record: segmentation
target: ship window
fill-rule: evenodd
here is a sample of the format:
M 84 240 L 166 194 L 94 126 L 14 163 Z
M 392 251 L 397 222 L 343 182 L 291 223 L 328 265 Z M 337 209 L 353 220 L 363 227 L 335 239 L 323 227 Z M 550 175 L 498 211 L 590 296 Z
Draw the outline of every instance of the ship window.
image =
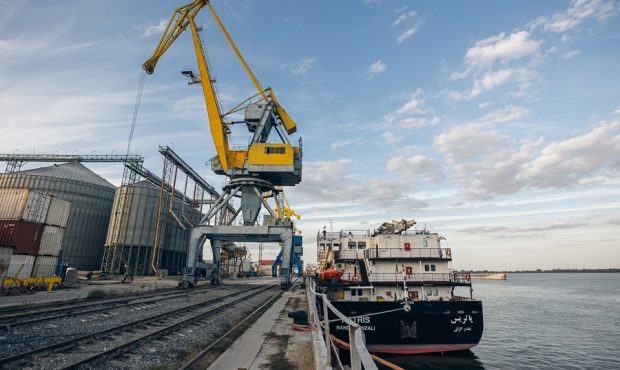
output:
M 357 294 L 357 290 L 356 289 L 352 289 L 351 291 L 351 295 L 354 296 L 358 295 Z
M 322 249 L 326 248 L 325 247 L 325 244 L 324 243 L 320 243 L 321 250 Z
M 337 248 L 340 247 L 340 243 L 333 243 L 333 247 Z
M 432 264 L 431 266 L 430 264 L 431 271 L 436 271 L 436 265 Z
M 357 246 L 359 250 L 360 249 L 365 249 L 366 247 L 366 242 L 358 242 Z
M 351 241 L 349 242 L 348 243 L 348 248 L 351 249 L 355 249 L 356 247 L 356 242 Z
M 440 295 L 438 293 L 438 289 L 436 288 L 434 288 L 434 295 L 436 296 Z
M 358 289 L 357 292 L 358 296 L 362 296 L 363 295 L 363 291 L 362 289 Z
M 425 266 L 424 264 L 425 271 L 429 271 L 429 266 L 427 263 Z
M 433 291 L 432 288 L 427 288 L 426 290 L 426 294 L 427 296 L 431 296 L 433 295 Z

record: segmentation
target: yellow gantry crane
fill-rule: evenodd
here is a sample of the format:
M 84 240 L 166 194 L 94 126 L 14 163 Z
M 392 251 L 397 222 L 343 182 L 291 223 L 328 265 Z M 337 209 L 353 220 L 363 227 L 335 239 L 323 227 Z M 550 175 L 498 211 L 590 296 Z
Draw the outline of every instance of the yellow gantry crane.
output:
M 195 0 L 175 10 L 152 56 L 142 65 L 147 74 L 152 74 L 159 59 L 189 25 L 191 30 L 200 76 L 191 76 L 194 82 L 202 85 L 210 125 L 210 129 L 217 155 L 211 159 L 212 169 L 218 174 L 226 175 L 232 179 L 242 177 L 249 177 L 266 181 L 273 186 L 292 186 L 301 182 L 301 139 L 296 147 L 291 144 L 288 135 L 295 133 L 297 129 L 296 124 L 279 103 L 272 88 L 263 88 L 243 57 L 209 1 L 205 0 Z M 227 112 L 223 112 L 218 102 L 214 81 L 206 59 L 200 34 L 195 19 L 201 9 L 207 7 L 258 92 Z M 228 138 L 229 126 L 238 122 L 226 122 L 226 116 L 245 109 L 244 123 L 253 136 L 247 149 L 231 149 Z
M 284 289 L 291 285 L 294 263 L 301 274 L 301 237 L 295 234 L 294 224 L 290 218 L 295 215 L 286 202 L 282 190 L 282 186 L 293 186 L 300 183 L 302 175 L 302 158 L 301 137 L 295 146 L 291 144 L 289 136 L 297 131 L 296 123 L 279 103 L 273 90 L 262 86 L 251 70 L 212 6 L 209 0 L 196 0 L 175 9 L 161 38 L 151 57 L 142 65 L 146 73 L 152 74 L 158 61 L 179 36 L 189 27 L 191 31 L 199 72 L 199 77 L 189 70 L 181 72 L 191 79 L 190 84 L 198 84 L 202 86 L 211 132 L 217 155 L 209 161 L 215 173 L 228 176 L 229 180 L 223 188 L 223 192 L 196 226 L 192 228 L 188 247 L 186 271 L 183 285 L 193 286 L 196 282 L 196 263 L 206 239 L 210 241 L 213 254 L 213 264 L 212 283 L 217 284 L 221 282 L 219 274 L 221 264 L 220 257 L 223 243 L 239 241 L 246 242 L 281 242 L 281 285 Z M 256 89 L 256 93 L 224 113 L 218 101 L 213 75 L 208 63 L 200 33 L 201 29 L 196 23 L 197 14 L 206 6 Z M 229 143 L 230 126 L 237 123 L 245 124 L 251 136 L 248 147 L 243 149 L 232 149 Z M 230 219 L 218 222 L 215 218 L 219 211 L 228 204 L 233 197 L 240 197 L 240 207 Z M 261 207 L 265 208 L 275 221 L 275 225 L 256 226 Z M 244 111 L 243 121 L 234 121 L 226 118 L 234 113 Z M 276 200 L 276 210 L 272 208 L 267 201 L 270 196 Z M 242 215 L 243 225 L 233 224 L 238 214 Z

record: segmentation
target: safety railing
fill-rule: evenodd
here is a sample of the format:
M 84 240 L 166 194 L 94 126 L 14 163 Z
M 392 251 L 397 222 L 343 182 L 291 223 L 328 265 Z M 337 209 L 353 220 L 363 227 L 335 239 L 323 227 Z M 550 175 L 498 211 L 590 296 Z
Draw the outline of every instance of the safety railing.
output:
M 403 282 L 408 282 L 431 283 L 436 282 L 459 283 L 464 283 L 469 284 L 471 280 L 471 276 L 470 273 L 460 273 L 456 272 L 452 273 L 416 273 L 408 274 L 400 272 L 396 273 L 379 273 L 369 272 L 368 275 L 370 283 L 391 282 L 398 283 Z M 359 274 L 349 273 L 345 273 L 339 278 L 339 283 L 342 284 L 352 283 L 357 284 L 361 281 Z
M 409 250 L 390 248 L 376 249 L 378 248 L 372 248 L 367 250 L 367 257 L 370 259 L 400 259 L 423 258 L 445 259 L 447 260 L 451 259 L 451 248 L 413 248 Z
M 365 344 L 365 339 L 363 331 L 359 324 L 355 323 L 339 311 L 330 303 L 325 294 L 317 293 L 314 281 L 310 281 L 307 285 L 307 293 L 309 308 L 309 321 L 315 324 L 316 328 L 322 328 L 324 336 L 320 342 L 322 347 L 321 351 L 325 350 L 326 360 L 326 364 L 317 364 L 317 368 L 331 368 L 332 360 L 332 347 L 336 354 L 338 350 L 331 337 L 330 330 L 329 312 L 331 312 L 348 326 L 348 336 L 350 348 L 350 364 L 352 370 L 359 370 L 363 369 L 370 370 L 378 369 L 371 357 Z M 317 312 L 317 297 L 321 297 L 322 305 L 322 321 Z M 338 356 L 336 356 L 341 369 L 343 366 Z

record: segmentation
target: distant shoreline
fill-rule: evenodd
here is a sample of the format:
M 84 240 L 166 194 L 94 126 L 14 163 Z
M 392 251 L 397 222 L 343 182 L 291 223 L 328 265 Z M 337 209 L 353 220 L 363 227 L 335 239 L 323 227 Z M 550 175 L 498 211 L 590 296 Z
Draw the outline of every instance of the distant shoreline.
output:
M 519 270 L 509 271 L 511 270 L 495 271 L 486 270 L 480 271 L 470 271 L 460 270 L 463 272 L 468 272 L 476 274 L 485 274 L 508 273 L 620 273 L 620 268 L 612 268 L 608 269 L 561 269 L 543 270 L 539 269 L 535 270 Z

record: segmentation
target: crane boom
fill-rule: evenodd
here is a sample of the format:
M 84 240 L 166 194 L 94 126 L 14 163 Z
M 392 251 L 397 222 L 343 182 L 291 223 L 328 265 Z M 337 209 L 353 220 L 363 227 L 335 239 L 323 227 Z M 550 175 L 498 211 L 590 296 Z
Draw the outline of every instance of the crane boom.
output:
M 142 65 L 147 74 L 152 74 L 159 59 L 189 25 L 190 27 L 200 75 L 199 79 L 202 87 L 212 136 L 217 155 L 211 161 L 212 169 L 219 174 L 224 174 L 230 177 L 241 176 L 256 176 L 277 185 L 295 185 L 301 181 L 301 146 L 293 147 L 290 143 L 287 135 L 296 132 L 297 128 L 295 122 L 280 104 L 271 88 L 263 88 L 245 60 L 213 7 L 208 0 L 196 0 L 175 9 L 161 38 L 151 57 Z M 231 150 L 228 138 L 229 127 L 223 118 L 231 112 L 223 114 L 218 102 L 214 81 L 206 59 L 195 18 L 201 9 L 207 6 L 234 53 L 258 92 L 255 96 L 261 96 L 259 102 L 253 103 L 247 98 L 245 121 L 248 128 L 254 135 L 247 150 Z M 272 130 L 276 131 L 281 143 L 267 143 Z

